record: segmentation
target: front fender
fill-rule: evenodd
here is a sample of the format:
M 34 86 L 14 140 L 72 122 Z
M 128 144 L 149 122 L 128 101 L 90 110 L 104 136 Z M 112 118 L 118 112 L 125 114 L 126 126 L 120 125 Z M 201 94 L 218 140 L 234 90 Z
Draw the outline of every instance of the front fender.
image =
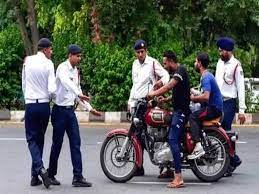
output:
M 143 162 L 143 153 L 140 141 L 138 139 L 134 133 L 131 137 L 131 139 L 133 143 L 135 150 L 136 156 L 135 154 L 136 160 L 136 165 L 139 167 L 141 167 Z M 111 137 L 115 135 L 123 135 L 127 136 L 128 134 L 128 130 L 126 129 L 120 128 L 122 129 L 114 129 L 108 132 L 106 136 L 109 137 Z
M 222 127 L 207 127 L 203 130 L 205 130 L 205 132 L 209 130 L 212 131 L 214 131 L 218 133 L 223 136 L 229 146 L 229 154 L 232 158 L 233 157 L 235 153 L 235 149 L 231 142 L 231 141 L 226 132 Z

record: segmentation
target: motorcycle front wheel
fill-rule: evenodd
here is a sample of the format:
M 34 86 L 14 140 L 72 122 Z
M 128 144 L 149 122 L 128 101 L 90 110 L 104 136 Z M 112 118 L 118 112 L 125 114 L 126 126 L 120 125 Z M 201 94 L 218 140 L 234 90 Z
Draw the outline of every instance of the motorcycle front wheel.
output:
M 210 144 L 208 148 L 209 148 L 204 155 L 200 158 L 194 160 L 192 164 L 192 170 L 195 175 L 201 180 L 205 182 L 214 182 L 219 180 L 224 175 L 227 170 L 229 166 L 230 160 L 228 152 L 229 152 L 229 147 L 226 141 L 222 135 L 216 132 L 208 132 L 207 135 L 207 140 Z
M 127 149 L 123 157 L 122 158 L 118 158 L 118 154 L 119 154 L 124 141 L 125 141 L 126 137 L 124 134 L 119 134 L 106 138 L 102 145 L 100 153 L 100 161 L 102 169 L 105 175 L 111 180 L 115 182 L 122 183 L 126 182 L 131 179 L 134 175 L 137 169 L 136 160 L 136 151 L 133 144 L 131 140 L 130 139 L 129 144 Z

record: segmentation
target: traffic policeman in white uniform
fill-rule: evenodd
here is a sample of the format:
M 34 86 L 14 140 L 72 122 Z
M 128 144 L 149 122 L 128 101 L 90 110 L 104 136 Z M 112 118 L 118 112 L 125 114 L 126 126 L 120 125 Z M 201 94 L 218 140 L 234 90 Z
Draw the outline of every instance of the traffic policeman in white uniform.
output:
M 131 89 L 130 96 L 128 102 L 128 107 L 132 108 L 136 105 L 135 104 L 138 99 L 146 97 L 147 94 L 151 91 L 152 91 L 154 86 L 156 85 L 160 85 L 160 86 L 165 84 L 169 82 L 170 77 L 168 73 L 161 65 L 157 60 L 147 55 L 147 51 L 146 42 L 143 40 L 137 40 L 134 46 L 135 52 L 135 54 L 137 58 L 133 63 L 132 70 L 132 80 L 133 84 Z M 158 82 L 157 81 L 158 78 L 161 78 Z
M 145 98 L 149 92 L 153 90 L 154 87 L 158 86 L 158 87 L 163 85 L 169 82 L 170 77 L 168 73 L 161 65 L 157 60 L 147 55 L 147 49 L 146 42 L 143 40 L 137 40 L 134 45 L 135 54 L 137 58 L 133 63 L 132 70 L 132 80 L 133 84 L 131 89 L 130 96 L 128 102 L 128 111 L 132 112 L 132 110 L 136 105 L 137 100 L 143 98 Z M 144 170 L 143 166 L 139 168 L 136 175 L 140 176 L 144 175 Z M 141 134 L 138 134 L 137 136 L 142 143 L 142 147 L 144 147 L 143 142 L 144 141 L 141 141 Z M 159 77 L 159 81 L 157 81 L 158 79 Z
M 215 77 L 223 97 L 223 110 L 224 114 L 222 123 L 222 127 L 227 131 L 231 130 L 232 123 L 236 112 L 237 98 L 239 103 L 239 107 L 238 119 L 240 120 L 240 124 L 243 124 L 245 121 L 245 117 L 244 113 L 246 108 L 245 101 L 245 92 L 244 75 L 242 67 L 240 61 L 235 58 L 233 54 L 234 46 L 234 40 L 228 37 L 222 37 L 217 42 L 217 46 L 219 49 L 220 58 L 217 64 Z M 235 157 L 231 159 L 231 164 L 233 167 L 226 176 L 230 176 L 235 168 L 241 164 L 241 161 L 236 154 Z
M 46 188 L 48 188 L 50 184 L 48 177 L 47 172 L 44 168 L 42 159 L 44 142 L 44 137 L 48 124 L 50 113 L 50 108 L 49 103 L 51 95 L 55 92 L 56 88 L 54 70 L 54 65 L 50 59 L 52 54 L 52 49 L 50 40 L 46 38 L 41 38 L 38 43 L 38 54 L 26 57 L 23 67 L 22 76 L 22 87 L 25 100 L 25 126 L 26 138 L 31 155 L 32 159 L 32 163 L 31 174 L 32 177 L 31 182 L 31 186 L 36 186 L 42 184 L 42 180 L 39 180 L 38 175 L 40 175 Z
M 91 183 L 86 181 L 82 174 L 82 158 L 80 149 L 81 143 L 79 128 L 78 123 L 76 116 L 74 112 L 74 106 L 75 100 L 79 101 L 85 108 L 85 110 L 93 111 L 93 110 L 90 104 L 85 101 L 89 100 L 89 97 L 83 94 L 80 85 L 80 79 L 78 71 L 76 66 L 78 65 L 81 59 L 81 49 L 77 45 L 71 44 L 68 49 L 68 59 L 64 62 L 59 65 L 56 72 L 56 79 L 57 89 L 56 93 L 55 104 L 52 109 L 51 120 L 53 127 L 53 134 L 51 151 L 50 156 L 49 167 L 48 171 L 51 184 L 56 185 L 60 185 L 60 182 L 54 177 L 57 173 L 58 164 L 58 160 L 60 153 L 63 141 L 64 133 L 66 132 L 68 136 L 71 154 L 71 158 L 73 167 L 73 173 L 74 175 L 72 183 L 73 186 L 84 187 L 90 187 L 93 185 Z

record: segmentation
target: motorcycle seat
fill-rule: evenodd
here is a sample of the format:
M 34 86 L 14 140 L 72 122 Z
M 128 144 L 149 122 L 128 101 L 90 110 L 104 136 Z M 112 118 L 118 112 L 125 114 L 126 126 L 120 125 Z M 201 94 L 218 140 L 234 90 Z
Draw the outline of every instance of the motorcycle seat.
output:
M 220 123 L 221 117 L 217 117 L 217 118 L 211 120 L 205 121 L 202 122 L 202 125 L 206 127 L 211 126 L 220 125 Z
M 217 117 L 217 118 L 211 120 L 205 121 L 202 122 L 202 125 L 206 127 L 218 125 L 220 125 L 221 117 Z M 189 121 L 185 124 L 185 128 L 190 128 L 190 124 Z

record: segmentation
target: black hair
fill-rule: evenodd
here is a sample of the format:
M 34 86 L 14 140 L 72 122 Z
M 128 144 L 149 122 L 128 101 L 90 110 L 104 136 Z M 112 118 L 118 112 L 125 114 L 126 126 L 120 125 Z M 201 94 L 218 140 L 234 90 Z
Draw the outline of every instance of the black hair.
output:
M 42 51 L 47 47 L 44 47 L 38 46 L 38 51 Z
M 208 54 L 204 52 L 202 52 L 197 55 L 197 59 L 206 70 L 208 66 L 210 62 L 210 60 Z
M 173 51 L 169 50 L 167 51 L 165 51 L 163 55 L 163 57 L 165 57 L 171 60 L 176 63 L 177 63 L 177 57 L 175 53 Z

